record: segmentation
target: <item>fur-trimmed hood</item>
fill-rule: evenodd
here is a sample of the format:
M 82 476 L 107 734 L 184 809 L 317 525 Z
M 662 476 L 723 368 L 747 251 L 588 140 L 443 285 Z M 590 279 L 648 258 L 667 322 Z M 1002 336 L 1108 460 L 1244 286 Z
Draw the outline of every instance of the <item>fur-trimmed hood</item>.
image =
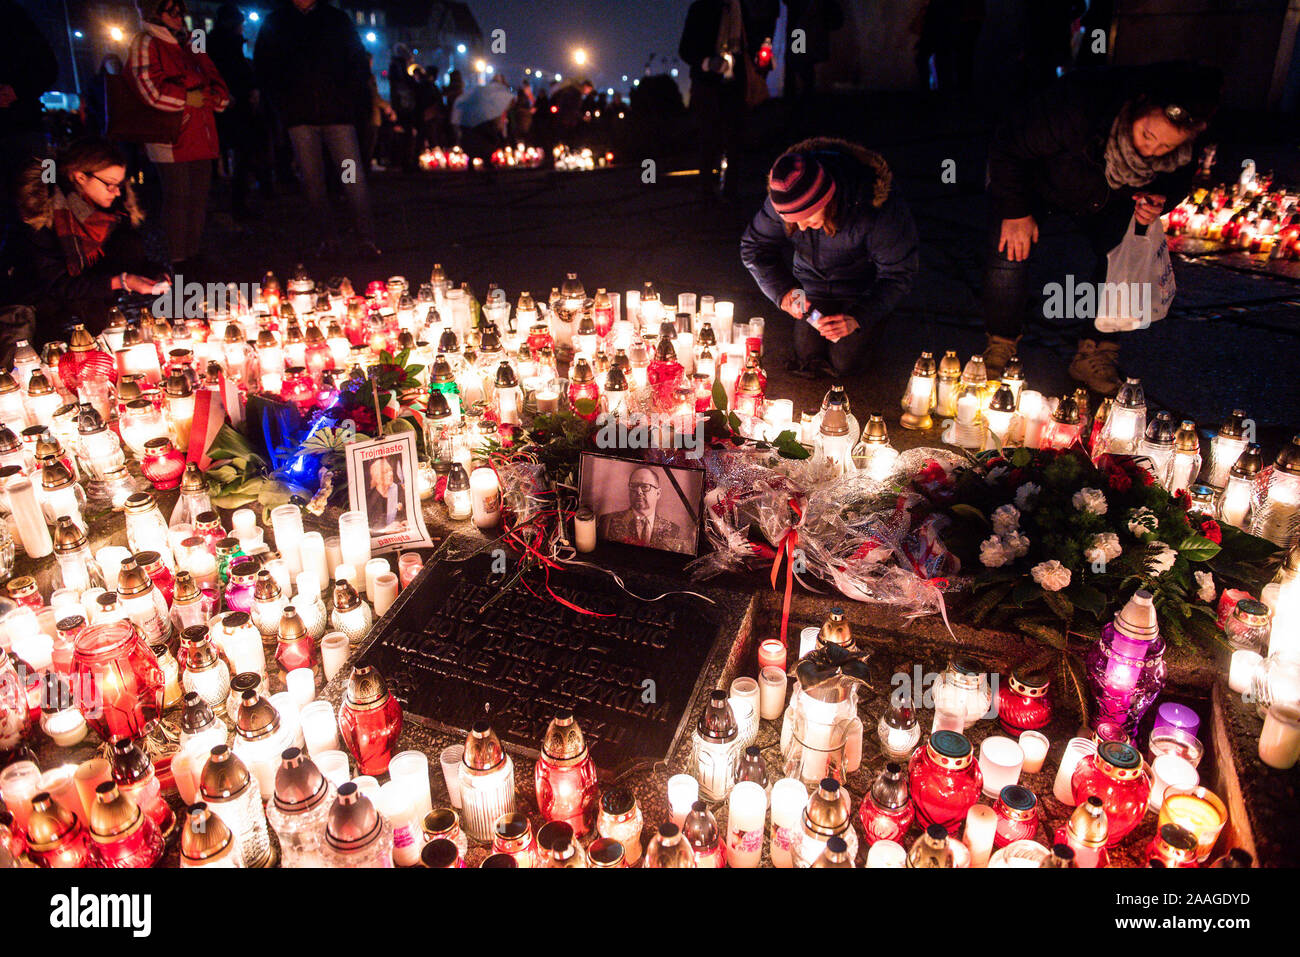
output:
M 24 224 L 36 230 L 53 227 L 53 198 L 50 184 L 44 181 L 45 161 L 37 161 L 26 169 L 19 180 L 17 192 L 17 205 Z M 128 222 L 133 228 L 144 221 L 144 213 L 139 204 L 129 179 L 123 184 L 121 195 L 113 207 L 125 213 Z M 60 184 L 66 190 L 72 189 L 70 185 Z
M 862 198 L 878 209 L 885 203 L 892 187 L 892 173 L 885 159 L 879 154 L 860 145 L 840 138 L 821 136 L 807 139 L 789 147 L 785 152 L 818 153 L 836 154 L 863 169 Z

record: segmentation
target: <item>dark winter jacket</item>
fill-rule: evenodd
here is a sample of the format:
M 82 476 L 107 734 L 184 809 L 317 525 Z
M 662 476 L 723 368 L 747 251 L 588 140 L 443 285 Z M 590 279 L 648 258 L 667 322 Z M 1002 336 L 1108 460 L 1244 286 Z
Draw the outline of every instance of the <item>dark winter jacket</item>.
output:
M 996 131 L 990 146 L 988 166 L 988 193 L 997 218 L 1012 219 L 1043 212 L 1044 207 L 1054 207 L 1075 215 L 1094 215 L 1111 201 L 1131 204 L 1132 188 L 1112 190 L 1105 177 L 1105 149 L 1112 125 L 1124 106 L 1143 89 L 1156 66 L 1075 71 L 1065 76 L 1015 111 Z M 1194 162 L 1177 170 L 1159 175 L 1140 191 L 1166 196 L 1170 206 L 1185 196 L 1194 174 Z
M 910 211 L 892 183 L 892 174 L 881 156 L 860 146 L 832 138 L 814 138 L 791 149 L 815 152 L 836 183 L 835 197 L 837 230 L 833 237 L 814 229 L 789 233 L 767 197 L 741 239 L 741 259 L 765 295 L 776 305 L 789 290 L 801 287 L 815 306 L 820 301 L 848 303 L 840 308 L 866 329 L 890 314 L 910 291 L 919 267 L 918 235 Z M 784 254 L 793 246 L 793 267 L 787 267 Z
M 67 327 L 79 320 L 94 333 L 102 329 L 119 294 L 111 288 L 112 280 L 123 272 L 160 278 L 166 270 L 148 259 L 138 226 L 144 219 L 128 181 L 115 206 L 123 215 L 104 243 L 101 257 L 77 274 L 72 274 L 63 248 L 53 224 L 53 200 L 50 186 L 43 181 L 41 165 L 32 165 L 21 180 L 17 198 L 23 222 L 16 237 L 13 301 L 35 308 L 37 344 L 63 337 Z
M 269 98 L 284 126 L 354 124 L 369 114 L 370 106 L 367 78 L 369 70 L 368 57 L 349 15 L 321 0 L 304 14 L 287 1 L 268 16 L 257 36 L 254 52 L 254 64 L 261 91 Z

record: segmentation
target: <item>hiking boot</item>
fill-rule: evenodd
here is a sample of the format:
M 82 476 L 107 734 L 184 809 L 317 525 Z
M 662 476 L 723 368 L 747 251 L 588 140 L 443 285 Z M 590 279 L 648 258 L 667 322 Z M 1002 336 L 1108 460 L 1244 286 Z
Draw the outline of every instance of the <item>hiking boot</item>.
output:
M 1069 367 L 1069 373 L 1072 379 L 1084 383 L 1090 390 L 1105 396 L 1114 396 L 1123 382 L 1118 373 L 1119 342 L 1109 341 L 1097 341 L 1085 339 L 1079 342 L 1076 354 Z
M 1009 338 L 993 335 L 988 335 L 986 345 L 983 352 L 983 358 L 988 377 L 992 379 L 1000 379 L 1011 357 L 1015 355 L 1020 336 Z

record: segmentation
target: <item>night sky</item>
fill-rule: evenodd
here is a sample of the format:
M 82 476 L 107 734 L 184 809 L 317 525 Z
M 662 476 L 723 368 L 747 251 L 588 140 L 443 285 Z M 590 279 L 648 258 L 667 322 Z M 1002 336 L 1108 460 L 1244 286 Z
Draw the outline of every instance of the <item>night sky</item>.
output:
M 520 69 L 541 69 L 548 74 L 585 72 L 600 87 L 621 87 L 624 73 L 631 79 L 642 74 L 651 52 L 670 59 L 668 63 L 657 59 L 654 72 L 662 72 L 678 63 L 676 52 L 690 0 L 468 0 L 488 44 L 493 30 L 499 27 L 506 31 L 507 55 L 488 58 L 500 69 L 507 69 L 507 77 L 513 84 Z M 582 71 L 572 63 L 572 49 L 581 46 L 588 52 L 588 66 Z

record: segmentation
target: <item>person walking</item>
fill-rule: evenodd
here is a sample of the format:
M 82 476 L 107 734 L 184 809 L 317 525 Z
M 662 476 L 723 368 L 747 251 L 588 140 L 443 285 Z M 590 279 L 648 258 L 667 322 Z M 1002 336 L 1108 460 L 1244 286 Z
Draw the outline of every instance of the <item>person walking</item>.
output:
M 733 201 L 739 193 L 735 172 L 746 105 L 747 57 L 743 10 L 740 0 L 694 0 L 688 10 L 678 52 L 690 69 L 690 108 L 698 124 L 699 188 L 702 198 L 711 199 L 716 195 L 720 176 L 724 197 Z M 730 169 L 730 175 L 722 174 L 724 157 Z
M 146 143 L 146 154 L 157 169 L 162 189 L 162 219 L 173 269 L 179 271 L 199 255 L 214 162 L 220 152 L 215 115 L 230 103 L 229 89 L 207 53 L 197 51 L 186 33 L 184 0 L 146 0 L 140 7 L 144 28 L 133 38 L 126 68 L 138 95 L 157 110 L 182 113 L 180 132 L 175 142 Z
M 768 177 L 768 195 L 741 239 L 741 259 L 764 294 L 797 321 L 794 330 L 795 357 L 788 369 L 798 377 L 843 376 L 859 371 L 874 327 L 886 318 L 910 291 L 919 268 L 918 235 L 909 208 L 897 191 L 890 168 L 880 155 L 855 143 L 819 136 L 794 145 L 776 160 Z M 792 253 L 792 267 L 786 266 L 786 254 Z
M 987 341 L 983 355 L 990 377 L 999 376 L 1017 349 L 1029 297 L 1030 263 L 1042 231 L 1060 226 L 1085 236 L 1097 260 L 1094 281 L 1104 282 L 1108 253 L 1122 241 L 1131 218 L 1144 228 L 1185 196 L 1194 174 L 1195 139 L 1205 129 L 1216 108 L 1223 75 L 1218 70 L 1187 63 L 1167 63 L 1147 66 L 1081 70 L 1068 75 L 1012 113 L 996 130 L 989 149 L 987 191 L 991 207 L 983 297 Z M 1071 377 L 1103 395 L 1113 395 L 1122 383 L 1118 370 L 1120 343 L 1116 333 L 1092 333 L 1080 340 L 1069 370 Z
M 349 15 L 323 0 L 286 0 L 266 18 L 255 43 L 254 66 L 260 85 L 288 132 L 317 235 L 324 237 L 318 250 L 323 256 L 338 252 L 337 230 L 329 213 L 326 189 L 326 175 L 340 176 L 359 239 L 357 253 L 368 258 L 378 257 L 364 161 L 355 124 L 373 112 L 367 77 L 369 59 Z M 327 175 L 326 150 L 332 164 Z

